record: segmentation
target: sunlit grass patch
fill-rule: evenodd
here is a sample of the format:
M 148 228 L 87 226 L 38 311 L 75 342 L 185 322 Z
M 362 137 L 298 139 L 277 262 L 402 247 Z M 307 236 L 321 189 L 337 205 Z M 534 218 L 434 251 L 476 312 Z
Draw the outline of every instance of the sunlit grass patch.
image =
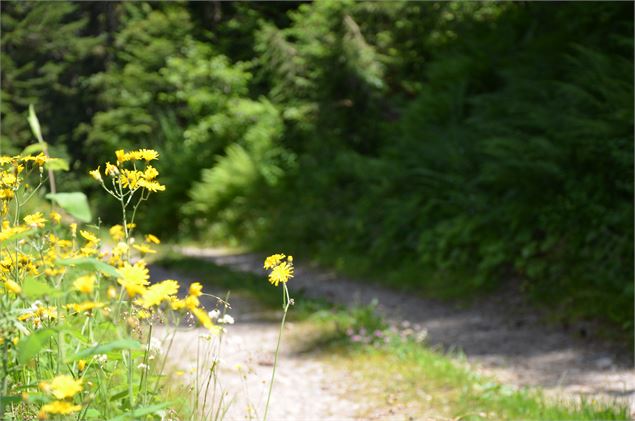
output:
M 629 420 L 628 409 L 623 403 L 610 403 L 591 400 L 561 401 L 548 397 L 539 389 L 517 388 L 501 384 L 490 377 L 478 373 L 477 369 L 469 365 L 462 355 L 447 355 L 426 346 L 416 332 L 409 328 L 384 328 L 383 340 L 359 341 L 350 329 L 364 329 L 367 333 L 381 328 L 380 319 L 369 316 L 372 309 L 358 308 L 349 312 L 329 314 L 323 311 L 305 321 L 306 329 L 311 332 L 308 340 L 302 341 L 296 337 L 303 352 L 316 352 L 324 356 L 328 361 L 349 373 L 355 381 L 354 391 L 358 399 L 371 403 L 360 416 L 369 418 L 386 417 L 398 415 L 415 419 L 508 420 L 522 419 L 545 420 Z

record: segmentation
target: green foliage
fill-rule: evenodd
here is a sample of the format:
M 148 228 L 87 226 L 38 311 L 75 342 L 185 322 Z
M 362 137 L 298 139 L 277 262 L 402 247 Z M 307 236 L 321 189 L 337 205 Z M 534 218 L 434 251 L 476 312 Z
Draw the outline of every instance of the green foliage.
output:
M 410 43 L 394 44 L 378 36 L 375 59 L 387 67 L 383 77 L 412 67 L 408 59 L 427 62 L 417 82 L 400 87 L 418 95 L 410 101 L 393 100 L 385 93 L 367 96 L 362 109 L 352 102 L 353 117 L 338 121 L 346 112 L 325 106 L 321 94 L 332 100 L 347 89 L 329 89 L 344 72 L 349 57 L 335 45 L 344 17 L 366 15 L 366 33 L 378 31 L 375 19 L 394 10 L 325 3 L 299 8 L 302 19 L 278 36 L 279 49 L 293 55 L 284 61 L 298 63 L 307 70 L 303 79 L 323 88 L 310 92 L 319 116 L 315 124 L 289 133 L 294 143 L 303 145 L 298 157 L 299 166 L 286 194 L 297 199 L 291 204 L 278 200 L 271 227 L 258 241 L 306 248 L 323 256 L 364 255 L 369 273 L 389 261 L 402 268 L 408 267 L 409 280 L 396 271 L 394 278 L 417 287 L 445 283 L 461 290 L 488 290 L 510 277 L 522 279 L 525 287 L 543 301 L 559 304 L 562 315 L 602 318 L 629 328 L 632 324 L 632 212 L 633 96 L 630 24 L 620 19 L 621 7 L 599 10 L 573 5 L 558 7 L 535 5 L 428 5 L 437 21 L 413 56 Z M 289 74 L 273 75 L 272 96 L 281 91 L 294 93 L 281 102 L 296 107 L 304 92 L 289 83 Z M 399 115 L 398 122 L 369 111 L 381 106 Z M 609 48 L 596 37 L 604 25 L 612 34 Z M 313 20 L 326 36 L 313 34 L 303 26 Z M 347 88 L 355 86 L 368 78 L 350 75 Z M 334 41 L 329 48 L 318 48 L 316 40 Z M 425 21 L 419 10 L 407 7 L 409 14 Z M 394 26 L 414 32 L 415 23 Z M 361 135 L 366 143 L 362 146 L 349 141 Z M 339 62 L 343 68 L 334 75 L 332 62 Z M 592 27 L 595 12 L 601 17 L 599 26 Z M 274 42 L 271 27 L 262 30 Z M 401 39 L 400 29 L 395 29 L 394 40 Z M 381 116 L 384 121 L 378 128 L 376 119 Z M 410 53 L 395 54 L 401 47 Z
M 72 169 L 94 168 L 103 153 L 144 144 L 161 152 L 158 168 L 169 188 L 139 220 L 145 230 L 258 247 L 301 248 L 332 264 L 373 273 L 386 272 L 395 283 L 447 296 L 492 290 L 505 279 L 516 279 L 531 293 L 567 317 L 598 317 L 630 329 L 633 318 L 633 115 L 632 4 L 577 3 L 379 2 L 322 1 L 311 3 L 159 3 L 57 4 L 8 3 L 3 6 L 2 139 L 7 148 L 21 149 L 29 136 L 22 114 L 31 101 L 47 123 L 42 135 L 52 148 L 67 149 Z M 87 158 L 83 168 L 77 158 Z
M 32 140 L 26 118 L 28 104 L 35 104 L 41 119 L 47 122 L 43 135 L 50 143 L 80 156 L 81 151 L 74 133 L 81 121 L 88 118 L 87 112 L 91 103 L 86 86 L 87 75 L 97 69 L 94 63 L 103 57 L 104 51 L 100 46 L 104 40 L 104 35 L 90 34 L 87 28 L 90 18 L 85 7 L 62 1 L 53 7 L 44 3 L 28 2 L 17 2 L 2 4 L 2 122 L 1 143 L 7 152 L 17 152 Z
M 79 192 L 73 192 L 71 193 L 50 193 L 46 195 L 46 198 L 51 200 L 59 205 L 63 209 L 69 213 L 72 216 L 83 222 L 91 222 L 92 216 L 85 193 Z

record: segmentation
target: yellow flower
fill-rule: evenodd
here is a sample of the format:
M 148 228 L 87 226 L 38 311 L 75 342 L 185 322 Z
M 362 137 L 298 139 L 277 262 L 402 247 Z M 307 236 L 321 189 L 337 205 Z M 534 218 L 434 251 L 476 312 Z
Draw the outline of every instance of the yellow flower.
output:
M 148 319 L 151 315 L 151 313 L 145 310 L 139 310 L 137 313 L 137 317 L 142 320 L 144 319 Z
M 58 213 L 54 211 L 51 211 L 49 214 L 50 219 L 56 223 L 57 224 L 59 224 L 61 221 L 61 215 Z
M 90 176 L 94 178 L 96 180 L 100 182 L 103 182 L 102 175 L 101 177 L 100 171 L 100 167 L 97 168 L 97 169 L 89 171 Z
M 179 299 L 176 297 L 172 296 L 169 300 L 170 306 L 172 310 L 180 310 L 186 307 L 186 304 L 184 300 Z
M 113 240 L 118 242 L 124 239 L 125 237 L 125 232 L 123 226 L 117 224 L 113 226 L 109 229 L 109 233 Z
M 159 174 L 158 170 L 152 166 L 148 164 L 144 172 L 144 178 L 149 181 L 151 181 L 155 179 Z
M 2 228 L 2 230 L 0 233 L 0 241 L 5 241 L 16 235 L 28 230 L 28 228 L 21 226 L 9 227 L 8 222 L 4 221 Z
M 124 287 L 130 297 L 144 293 L 146 289 L 145 286 L 148 285 L 149 273 L 143 261 L 139 261 L 133 266 L 126 262 L 123 267 L 118 270 L 122 277 L 118 279 L 118 283 Z
M 78 362 L 78 367 L 79 371 L 84 371 L 84 370 L 86 366 L 86 361 L 81 359 Z
M 217 333 L 220 329 L 218 326 L 214 325 L 209 316 L 205 311 L 199 308 L 193 308 L 189 310 L 192 312 L 192 313 L 206 329 L 213 333 Z
M 129 251 L 129 245 L 123 242 L 119 242 L 112 250 L 111 253 L 113 256 L 117 256 L 119 257 L 123 255 Z
M 146 160 L 144 161 L 149 161 L 158 159 L 159 155 L 155 150 L 149 149 L 141 149 L 137 152 L 141 155 L 141 159 Z
M 165 186 L 155 181 L 151 181 L 143 179 L 138 180 L 138 186 L 142 187 L 152 192 L 165 191 Z
M 88 301 L 81 303 L 76 303 L 66 304 L 64 307 L 77 313 L 82 313 L 86 311 L 92 310 L 96 308 L 101 308 L 106 305 L 103 303 L 99 303 L 95 301 Z
M 156 253 L 156 250 L 155 250 L 144 244 L 145 245 L 140 245 L 134 244 L 133 247 L 134 248 L 144 254 L 152 254 Z
M 82 237 L 86 239 L 89 243 L 98 243 L 99 241 L 99 239 L 92 233 L 88 231 L 82 230 L 80 230 L 80 233 Z
M 14 193 L 11 189 L 0 189 L 0 199 L 11 199 L 13 198 L 15 194 Z M 3 210 L 3 214 L 6 214 L 7 212 Z M 6 202 L 5 200 L 5 204 L 6 206 Z
M 40 383 L 39 387 L 46 393 L 53 395 L 57 399 L 63 399 L 71 397 L 82 391 L 82 379 L 76 380 L 71 375 L 59 375 L 49 381 Z
M 105 306 L 105 304 L 104 303 L 89 301 L 88 302 L 78 303 L 73 303 L 65 305 L 65 309 L 66 308 L 73 311 L 77 313 L 83 313 L 81 312 L 92 310 L 96 308 L 101 308 Z
M 129 188 L 130 190 L 134 190 L 140 186 L 141 186 L 141 181 L 143 181 L 143 173 L 139 171 L 133 170 L 126 170 L 124 169 L 122 174 L 120 178 L 121 183 L 124 188 Z
M 294 270 L 293 265 L 287 262 L 283 262 L 278 265 L 274 267 L 272 271 L 269 275 L 269 282 L 277 287 L 280 282 L 285 283 L 294 276 Z
M 162 301 L 169 301 L 170 297 L 175 295 L 178 292 L 179 286 L 178 282 L 174 280 L 166 280 L 151 286 L 142 294 L 142 298 L 135 303 L 138 304 L 145 308 L 149 308 L 155 305 L 160 305 Z
M 44 222 L 46 222 L 46 220 L 41 212 L 38 212 L 33 214 L 25 216 L 23 219 L 28 226 L 41 228 L 44 227 Z
M 105 174 L 110 176 L 114 176 L 119 174 L 120 173 L 119 168 L 115 165 L 113 165 L 108 162 L 106 164 Z
M 36 165 L 40 166 L 44 165 L 47 161 L 48 159 L 45 155 L 44 153 L 41 153 L 34 157 L 34 161 L 36 164 Z
M 196 283 L 192 283 L 189 288 L 189 295 L 196 297 L 198 297 L 202 295 L 202 285 L 198 282 L 194 282 Z
M 146 241 L 149 243 L 160 244 L 160 239 L 155 236 L 151 234 L 147 234 L 145 237 Z
M 199 306 L 200 305 L 200 301 L 199 300 L 196 296 L 190 295 L 186 297 L 184 301 L 185 307 L 191 310 Z
M 21 293 L 22 289 L 20 285 L 14 281 L 9 279 L 6 279 L 4 283 L 6 289 L 12 292 L 17 295 Z
M 79 405 L 75 405 L 69 402 L 65 401 L 54 401 L 44 405 L 41 409 L 39 417 L 41 418 L 45 418 L 47 414 L 56 414 L 67 415 L 81 410 L 82 407 Z
M 111 286 L 109 286 L 107 290 L 107 294 L 110 299 L 114 299 L 117 298 L 117 291 L 115 287 Z
M 275 254 L 270 256 L 265 259 L 264 265 L 264 269 L 270 269 L 274 267 L 280 263 L 285 257 L 285 255 L 280 253 L 281 254 Z
M 80 292 L 88 294 L 92 293 L 94 289 L 95 280 L 96 280 L 94 275 L 86 275 L 77 278 L 73 283 L 74 289 Z
M 129 155 L 124 152 L 124 150 L 117 150 L 115 153 L 117 160 L 118 163 L 122 163 L 129 160 L 130 159 Z

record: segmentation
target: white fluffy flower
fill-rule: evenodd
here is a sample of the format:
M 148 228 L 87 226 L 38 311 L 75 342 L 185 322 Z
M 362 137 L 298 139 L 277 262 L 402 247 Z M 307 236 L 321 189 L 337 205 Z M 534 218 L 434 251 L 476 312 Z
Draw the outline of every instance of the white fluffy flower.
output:
M 221 324 L 234 324 L 234 320 L 233 317 L 227 314 L 224 315 L 224 316 L 218 319 L 218 323 Z

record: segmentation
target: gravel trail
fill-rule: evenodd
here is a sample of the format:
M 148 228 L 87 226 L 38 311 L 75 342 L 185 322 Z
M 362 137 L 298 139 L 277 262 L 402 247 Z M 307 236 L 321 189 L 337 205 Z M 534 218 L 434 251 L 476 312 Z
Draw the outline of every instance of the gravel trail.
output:
M 557 396 L 605 398 L 627 401 L 635 412 L 635 373 L 632 356 L 626 351 L 607 344 L 589 335 L 585 338 L 577 337 L 561 328 L 547 327 L 539 321 L 534 310 L 517 295 L 507 294 L 481 300 L 478 304 L 464 308 L 348 279 L 334 273 L 307 267 L 296 262 L 296 275 L 289 287 L 291 293 L 300 290 L 309 297 L 322 298 L 345 305 L 356 304 L 367 304 L 375 300 L 379 303 L 379 311 L 392 322 L 419 324 L 428 331 L 427 341 L 430 345 L 462 351 L 475 367 L 507 384 L 521 386 L 538 386 Z M 294 403 L 300 408 L 307 404 L 311 407 L 309 412 L 303 410 L 295 415 L 308 414 L 325 415 L 341 397 L 330 396 L 322 365 L 315 366 L 298 356 L 285 355 L 280 371 L 280 384 L 289 383 L 289 390 L 294 390 Z M 262 267 L 263 256 L 249 253 L 235 254 L 220 249 L 184 247 L 178 251 L 187 256 L 203 258 L 240 271 L 264 274 Z M 253 350 L 252 330 L 262 335 L 263 353 L 272 353 L 266 346 L 273 345 L 276 326 L 253 328 L 241 322 L 242 327 L 235 327 L 237 333 L 243 332 L 246 339 L 235 346 L 242 347 L 247 354 Z M 330 414 L 340 419 L 354 417 L 355 403 L 346 402 Z M 301 378 L 306 379 L 314 369 L 319 378 L 306 389 L 305 383 L 297 390 L 294 382 Z M 321 402 L 313 396 L 326 395 L 325 408 L 320 409 Z

